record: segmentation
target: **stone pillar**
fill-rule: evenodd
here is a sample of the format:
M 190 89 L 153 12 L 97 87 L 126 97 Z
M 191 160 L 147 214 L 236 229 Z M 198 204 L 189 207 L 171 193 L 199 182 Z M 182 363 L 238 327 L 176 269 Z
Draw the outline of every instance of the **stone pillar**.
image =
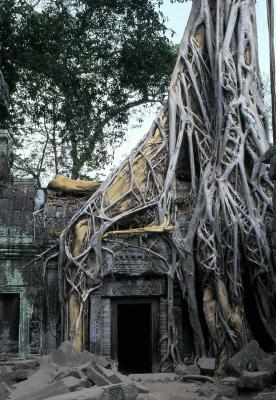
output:
M 9 176 L 11 152 L 12 152 L 11 139 L 9 134 L 7 130 L 5 129 L 0 129 L 0 184 L 1 182 L 5 182 L 8 180 Z
M 0 129 L 0 155 L 9 157 L 11 153 L 12 148 L 11 143 L 11 138 L 7 129 Z
M 59 305 L 58 304 L 58 280 L 57 263 L 53 262 L 49 262 L 47 269 L 47 275 L 48 301 L 48 318 L 47 325 L 43 333 L 43 342 L 42 346 L 43 346 L 42 350 L 43 354 L 47 354 L 51 352 L 56 349 L 56 348 L 59 343 L 59 337 L 57 329 L 58 309 Z

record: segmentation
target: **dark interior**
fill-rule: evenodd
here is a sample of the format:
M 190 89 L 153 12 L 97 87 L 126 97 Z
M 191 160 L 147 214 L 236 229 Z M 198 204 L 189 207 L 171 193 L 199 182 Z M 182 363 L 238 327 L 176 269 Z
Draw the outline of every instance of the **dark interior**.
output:
M 151 339 L 152 335 L 151 328 L 151 304 L 118 304 L 118 363 L 118 367 L 121 372 L 128 373 L 143 373 L 152 371 L 152 362 Z
M 18 353 L 19 349 L 19 320 L 20 298 L 20 294 L 0 294 L 0 354 L 13 354 Z
M 255 297 L 256 293 L 254 293 L 253 287 L 250 279 L 247 278 L 251 275 L 247 272 L 243 278 L 244 296 L 244 309 L 246 318 L 249 324 L 251 330 L 254 337 L 258 342 L 263 350 L 268 352 L 275 351 L 275 347 L 273 342 L 266 330 L 261 319 L 259 314 L 257 310 L 258 310 Z

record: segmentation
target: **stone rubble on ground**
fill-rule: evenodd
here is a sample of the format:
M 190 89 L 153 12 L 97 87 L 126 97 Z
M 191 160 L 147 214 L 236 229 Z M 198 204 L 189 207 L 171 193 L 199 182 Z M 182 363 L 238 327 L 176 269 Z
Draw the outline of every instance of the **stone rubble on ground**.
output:
M 101 356 L 97 356 L 87 351 L 79 352 L 68 342 L 64 342 L 58 349 L 48 356 L 43 357 L 37 362 L 23 362 L 8 366 L 4 365 L 0 367 L 0 400 L 42 400 L 46 399 L 57 400 L 111 400 L 115 399 L 126 400 L 137 400 L 138 392 L 145 394 L 149 391 L 140 384 L 138 385 L 129 378 L 121 374 L 117 371 L 111 369 L 111 364 Z
M 257 341 L 253 340 L 231 358 L 228 363 L 228 369 L 230 373 L 234 373 L 236 376 L 240 376 L 243 370 L 244 371 L 254 372 L 258 370 L 258 362 L 264 358 L 265 354 L 260 348 Z
M 200 370 L 203 375 L 213 376 L 215 371 L 215 358 L 201 357 L 198 361 L 197 363 Z
M 166 385 L 183 384 L 184 389 L 183 378 L 192 382 L 197 378 L 194 391 L 199 396 L 213 400 L 238 400 L 241 393 L 252 393 L 250 400 L 276 400 L 276 393 L 270 384 L 275 382 L 276 372 L 276 358 L 263 352 L 256 341 L 252 341 L 230 359 L 228 367 L 228 374 L 232 375 L 219 380 L 209 377 L 215 375 L 215 362 L 214 358 L 202 357 L 195 364 L 187 365 L 179 365 L 173 373 L 132 374 L 127 377 L 111 367 L 111 363 L 102 356 L 98 356 L 87 351 L 79 352 L 68 342 L 64 342 L 58 349 L 48 356 L 44 356 L 40 360 L 16 361 L 7 365 L 0 366 L 0 400 L 138 400 L 191 400 L 185 395 L 180 397 L 166 394 L 153 392 L 149 388 L 159 382 Z
M 11 388 L 4 382 L 2 382 L 4 381 L 0 382 L 0 400 L 4 400 L 8 397 L 11 392 Z
M 263 393 L 259 393 L 254 399 L 255 400 L 276 400 L 276 392 L 267 392 Z

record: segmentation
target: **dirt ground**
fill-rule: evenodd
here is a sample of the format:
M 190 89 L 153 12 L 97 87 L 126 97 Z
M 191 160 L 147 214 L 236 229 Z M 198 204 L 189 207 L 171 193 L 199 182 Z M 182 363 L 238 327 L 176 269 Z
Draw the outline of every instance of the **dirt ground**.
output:
M 210 392 L 208 393 L 208 389 L 206 384 L 200 383 L 184 382 L 186 383 L 175 381 L 173 382 L 153 382 L 143 383 L 150 391 L 150 395 L 153 400 L 211 400 L 215 393 L 215 389 L 209 384 Z M 253 400 L 257 394 L 256 392 L 250 393 L 244 393 L 239 396 L 239 400 Z M 206 391 L 205 395 L 201 392 Z M 275 400 L 276 400 L 276 391 L 275 393 Z M 271 391 L 270 389 L 265 391 Z

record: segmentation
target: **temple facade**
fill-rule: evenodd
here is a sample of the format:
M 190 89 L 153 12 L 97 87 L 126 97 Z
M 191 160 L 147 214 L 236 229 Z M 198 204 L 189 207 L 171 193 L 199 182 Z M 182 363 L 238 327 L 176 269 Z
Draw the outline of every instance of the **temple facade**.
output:
M 6 178 L 2 178 L 0 189 L 0 359 L 27 358 L 49 353 L 61 343 L 60 324 L 60 310 L 58 298 L 58 237 L 70 219 L 83 204 L 87 198 L 87 194 L 71 195 L 56 191 L 37 189 L 37 181 L 30 179 L 12 179 L 8 172 Z M 156 372 L 167 367 L 162 362 L 166 355 L 167 349 L 166 340 L 168 323 L 167 300 L 167 274 L 161 272 L 166 270 L 165 264 L 172 257 L 170 247 L 162 236 L 144 234 L 130 236 L 127 243 L 111 245 L 112 257 L 105 253 L 103 261 L 103 275 L 101 284 L 97 290 L 92 292 L 86 304 L 85 325 L 86 348 L 94 353 L 102 355 L 111 360 L 122 372 Z M 193 354 L 193 342 L 189 321 L 187 306 L 182 298 L 180 287 L 176 281 L 173 288 L 174 294 L 174 310 L 180 355 L 183 360 Z M 10 138 L 7 131 L 2 130 L 0 134 L 0 155 L 9 167 L 12 155 Z M 138 241 L 146 241 L 152 253 L 144 251 L 136 245 Z M 69 331 L 70 340 L 74 341 L 75 331 Z
M 47 353 L 54 349 L 59 342 L 58 325 L 58 319 L 59 311 L 57 301 L 57 263 L 55 258 L 48 263 L 47 270 L 42 269 L 45 258 L 40 258 L 40 254 L 48 251 L 56 242 L 59 234 L 79 205 L 79 199 L 65 201 L 37 188 L 37 182 L 32 179 L 12 179 L 9 172 L 12 157 L 11 140 L 7 130 L 0 130 L 0 158 L 3 164 L 8 166 L 5 176 L 1 176 L 0 189 L 0 360 L 17 357 L 24 358 Z

